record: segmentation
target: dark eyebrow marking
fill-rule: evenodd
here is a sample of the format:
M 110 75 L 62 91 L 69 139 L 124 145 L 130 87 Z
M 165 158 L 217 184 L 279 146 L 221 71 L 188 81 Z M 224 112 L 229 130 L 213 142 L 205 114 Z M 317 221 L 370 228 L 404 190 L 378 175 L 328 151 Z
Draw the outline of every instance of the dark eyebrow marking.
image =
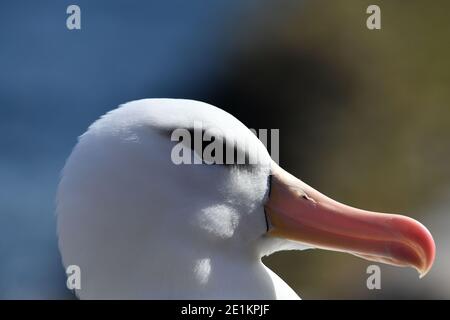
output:
M 190 145 L 185 145 L 197 154 L 202 160 L 203 164 L 211 164 L 206 162 L 203 158 L 204 150 L 209 144 L 214 142 L 218 138 L 222 138 L 222 148 L 224 148 L 222 152 L 224 159 L 222 159 L 222 163 L 218 163 L 214 162 L 210 165 L 223 165 L 227 167 L 236 167 L 249 170 L 253 169 L 258 165 L 254 164 L 250 164 L 250 156 L 248 150 L 243 146 L 239 146 L 237 141 L 229 141 L 223 137 L 217 137 L 212 135 L 210 141 L 204 141 L 203 138 L 205 135 L 206 130 L 204 129 L 199 130 L 192 128 L 188 128 L 160 129 L 157 131 L 162 135 L 171 139 L 172 134 L 175 130 L 179 129 L 183 129 L 189 132 L 191 138 L 190 141 Z M 195 148 L 194 140 L 196 135 L 200 134 L 202 138 L 201 149 L 197 150 Z M 233 154 L 232 163 L 227 163 L 228 154 Z M 215 150 L 214 149 L 211 155 L 214 159 L 215 154 Z M 244 159 L 242 160 L 242 154 Z

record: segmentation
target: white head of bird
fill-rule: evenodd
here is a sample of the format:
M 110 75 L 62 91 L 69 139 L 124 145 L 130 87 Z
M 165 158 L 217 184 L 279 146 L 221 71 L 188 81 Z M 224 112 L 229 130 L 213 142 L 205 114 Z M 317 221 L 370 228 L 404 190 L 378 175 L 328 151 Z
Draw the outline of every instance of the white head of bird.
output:
M 288 173 L 273 162 L 264 146 L 250 130 L 238 120 L 223 110 L 202 102 L 174 99 L 146 99 L 128 103 L 110 112 L 92 124 L 80 138 L 64 168 L 57 195 L 57 209 L 59 245 L 64 265 L 79 265 L 81 272 L 81 289 L 75 291 L 80 298 L 171 299 L 297 299 L 297 295 L 285 282 L 262 264 L 261 257 L 280 250 L 318 248 L 346 252 L 371 260 L 402 266 L 413 266 L 423 275 L 430 269 L 434 259 L 434 242 L 428 230 L 418 222 L 405 216 L 370 212 L 349 207 L 330 199 Z M 170 133 L 179 128 L 191 130 L 195 121 L 202 123 L 204 129 L 215 128 L 224 136 L 214 138 L 234 141 L 236 148 L 256 153 L 262 165 L 225 165 L 221 164 L 179 165 L 170 160 L 174 143 Z M 244 147 L 250 141 L 252 148 Z

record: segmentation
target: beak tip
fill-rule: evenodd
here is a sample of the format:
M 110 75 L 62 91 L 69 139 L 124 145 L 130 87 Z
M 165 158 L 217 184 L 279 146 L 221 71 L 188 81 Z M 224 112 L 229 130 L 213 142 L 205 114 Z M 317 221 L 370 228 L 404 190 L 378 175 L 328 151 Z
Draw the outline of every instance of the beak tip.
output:
M 419 278 L 422 279 L 431 269 L 433 265 L 435 259 L 436 249 L 434 239 L 429 231 L 426 227 L 419 223 L 421 227 L 422 231 L 422 243 L 423 257 L 422 262 L 423 260 L 422 266 L 418 268 L 419 274 Z
M 425 277 L 427 275 L 431 268 L 432 264 L 423 268 L 417 268 L 416 270 L 418 271 L 419 275 L 419 279 L 421 279 Z
M 419 274 L 419 279 L 421 279 L 425 277 L 431 269 L 432 265 L 432 262 L 430 265 L 423 269 L 417 269 L 417 270 Z

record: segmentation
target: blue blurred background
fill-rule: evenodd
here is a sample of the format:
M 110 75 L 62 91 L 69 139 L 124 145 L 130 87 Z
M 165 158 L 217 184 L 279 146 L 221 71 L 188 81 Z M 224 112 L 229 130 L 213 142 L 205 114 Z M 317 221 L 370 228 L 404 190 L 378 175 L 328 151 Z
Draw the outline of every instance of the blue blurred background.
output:
M 278 253 L 264 260 L 304 298 L 450 298 L 449 208 L 450 204 L 450 71 L 449 2 L 403 1 L 296 1 L 242 0 L 96 1 L 19 1 L 0 2 L 0 299 L 74 298 L 65 287 L 65 277 L 57 247 L 54 210 L 55 195 L 60 171 L 76 140 L 95 119 L 123 102 L 150 97 L 180 97 L 206 101 L 229 111 L 251 128 L 280 128 L 280 159 L 282 165 L 307 182 L 340 201 L 378 211 L 403 212 L 424 222 L 434 235 L 439 250 L 435 267 L 425 279 L 419 281 L 415 271 L 382 266 L 382 291 L 368 291 L 365 284 L 367 262 L 348 255 L 319 251 Z M 365 25 L 368 4 L 378 4 L 382 10 L 382 31 L 368 31 Z M 82 30 L 70 31 L 66 28 L 66 7 L 71 4 L 80 5 Z

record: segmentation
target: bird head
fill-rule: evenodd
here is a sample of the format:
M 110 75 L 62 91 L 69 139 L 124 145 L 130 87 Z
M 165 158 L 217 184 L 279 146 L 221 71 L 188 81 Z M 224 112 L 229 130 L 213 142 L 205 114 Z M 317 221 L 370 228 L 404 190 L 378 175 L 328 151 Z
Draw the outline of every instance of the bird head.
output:
M 273 292 L 273 287 L 264 275 L 260 258 L 278 250 L 316 248 L 346 252 L 371 260 L 402 266 L 415 267 L 423 276 L 430 268 L 434 259 L 434 242 L 428 230 L 418 222 L 405 216 L 371 212 L 352 208 L 330 199 L 285 171 L 273 161 L 261 141 L 241 122 L 221 109 L 198 101 L 167 99 L 147 99 L 128 103 L 102 117 L 83 134 L 66 163 L 58 190 L 57 205 L 59 245 L 65 266 L 75 264 L 81 268 L 81 288 L 76 293 L 83 298 L 226 298 L 240 297 L 232 283 L 237 282 L 257 292 Z M 234 163 L 236 155 L 219 163 L 204 157 L 209 144 L 195 145 L 197 133 L 205 141 L 223 144 L 224 157 L 231 151 L 243 155 L 244 163 Z M 249 291 L 241 290 L 243 297 L 256 297 Z M 270 294 L 257 297 L 274 297 Z

